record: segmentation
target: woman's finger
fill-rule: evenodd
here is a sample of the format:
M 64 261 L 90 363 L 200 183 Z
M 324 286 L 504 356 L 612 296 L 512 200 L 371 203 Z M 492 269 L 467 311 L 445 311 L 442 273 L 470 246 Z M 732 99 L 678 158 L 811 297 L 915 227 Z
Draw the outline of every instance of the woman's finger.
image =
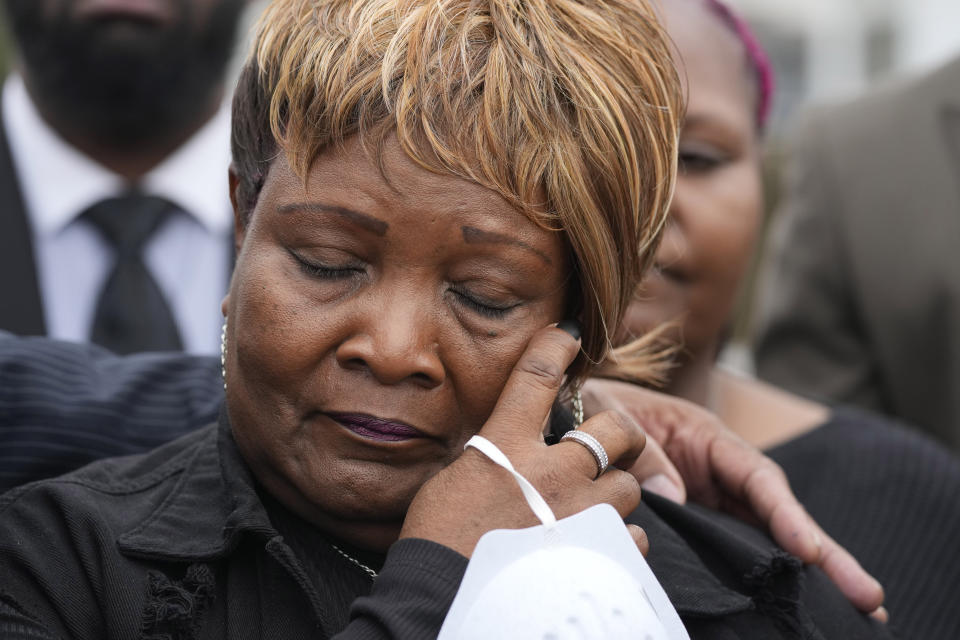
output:
M 850 554 L 824 533 L 799 503 L 790 488 L 785 475 L 779 466 L 745 443 L 735 438 L 719 437 L 711 449 L 711 462 L 719 482 L 748 505 L 752 511 L 769 530 L 777 543 L 787 551 L 807 563 L 818 565 L 859 610 L 871 613 L 883 603 L 883 590 L 878 581 L 868 574 Z
M 820 534 L 823 540 L 821 557 L 816 563 L 858 609 L 864 612 L 869 612 L 879 619 L 886 612 L 877 613 L 884 601 L 884 592 L 880 583 L 866 572 L 855 558 L 829 536 L 821 531 Z
M 629 417 L 617 411 L 607 411 L 596 415 L 582 424 L 576 431 L 592 436 L 603 449 L 608 459 L 608 465 L 620 468 L 630 468 L 644 449 L 646 439 L 643 430 Z M 589 447 L 572 439 L 563 439 L 550 450 L 562 459 L 557 463 L 566 468 L 567 464 L 591 478 L 598 476 L 598 464 Z
M 628 470 L 637 480 L 643 488 L 680 504 L 685 504 L 687 496 L 685 484 L 679 472 L 664 451 L 658 442 L 651 438 L 647 438 L 645 447 L 642 453 Z
M 722 436 L 716 438 L 709 451 L 710 463 L 716 479 L 725 490 L 748 505 L 759 520 L 770 529 L 775 539 L 784 549 L 808 563 L 815 563 L 821 552 L 821 538 L 792 492 L 782 469 L 774 462 L 738 438 Z
M 628 473 L 618 470 L 611 470 L 603 475 L 594 482 L 590 500 L 595 504 L 604 503 L 610 505 L 617 511 L 621 518 L 625 518 L 636 509 L 640 502 L 641 496 L 641 489 L 635 478 Z
M 602 407 L 619 409 L 635 418 L 648 433 L 648 450 L 658 440 L 682 475 L 691 499 L 715 508 L 723 506 L 743 518 L 766 526 L 780 546 L 806 562 L 820 566 L 847 597 L 862 611 L 875 612 L 883 598 L 883 588 L 840 547 L 838 553 L 831 550 L 836 544 L 820 530 L 796 499 L 782 470 L 772 461 L 730 431 L 714 416 L 692 403 L 621 382 L 606 380 L 591 380 L 584 388 L 584 405 L 588 413 Z
M 501 445 L 518 437 L 541 436 L 543 426 L 564 380 L 565 371 L 575 358 L 580 348 L 579 337 L 555 327 L 548 327 L 535 333 L 513 370 L 489 419 L 479 433 Z
M 873 618 L 880 622 L 885 624 L 889 622 L 889 613 L 884 606 L 880 606 L 868 615 Z
M 626 527 L 632 538 L 643 556 L 646 557 L 649 551 L 649 541 L 645 532 L 641 527 L 629 523 Z

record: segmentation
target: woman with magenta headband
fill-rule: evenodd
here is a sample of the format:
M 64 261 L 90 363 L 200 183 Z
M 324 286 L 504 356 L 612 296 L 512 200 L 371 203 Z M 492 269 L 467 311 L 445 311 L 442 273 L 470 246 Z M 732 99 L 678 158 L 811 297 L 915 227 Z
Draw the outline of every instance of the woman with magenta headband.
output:
M 224 309 L 225 409 L 217 423 L 142 456 L 102 461 L 70 475 L 17 488 L 0 499 L 0 626 L 7 637 L 430 637 L 436 634 L 478 539 L 490 529 L 527 527 L 535 521 L 509 474 L 463 444 L 477 432 L 498 446 L 562 517 L 602 502 L 615 506 L 642 547 L 641 523 L 658 546 L 650 560 L 694 637 L 883 637 L 884 627 L 857 613 L 822 573 L 787 556 L 756 531 L 712 512 L 655 499 L 640 505 L 637 480 L 615 467 L 630 467 L 644 445 L 640 428 L 616 413 L 600 413 L 579 425 L 580 440 L 564 437 L 572 425 L 553 409 L 560 389 L 578 385 L 605 354 L 610 337 L 653 254 L 671 190 L 679 89 L 666 40 L 645 3 L 310 2 L 286 0 L 269 5 L 235 95 L 230 188 L 236 215 L 238 263 Z
M 665 390 L 717 412 L 724 422 L 750 442 L 766 449 L 783 467 L 805 507 L 885 585 L 891 628 L 906 638 L 960 638 L 960 615 L 953 605 L 953 586 L 960 581 L 960 559 L 948 552 L 960 530 L 960 461 L 931 441 L 868 413 L 841 407 L 829 409 L 715 365 L 739 286 L 753 251 L 762 216 L 761 146 L 772 81 L 769 64 L 746 25 L 720 4 L 698 0 L 667 0 L 662 4 L 667 32 L 675 45 L 688 92 L 679 141 L 680 171 L 665 234 L 655 258 L 655 268 L 646 278 L 627 314 L 626 328 L 640 336 L 659 326 L 672 326 L 666 338 L 680 346 L 665 381 Z

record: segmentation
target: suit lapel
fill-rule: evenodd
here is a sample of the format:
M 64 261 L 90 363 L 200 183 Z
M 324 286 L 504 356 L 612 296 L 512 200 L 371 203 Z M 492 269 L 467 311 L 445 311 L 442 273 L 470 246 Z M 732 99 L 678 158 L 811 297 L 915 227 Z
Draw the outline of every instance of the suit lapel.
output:
M 4 127 L 0 118 L 0 329 L 26 335 L 41 335 L 46 333 L 44 318 L 36 271 L 32 236 Z
M 960 221 L 960 58 L 956 58 L 945 66 L 935 79 L 936 85 L 941 93 L 938 116 L 944 143 L 947 148 L 949 156 L 952 162 L 952 174 L 955 179 L 953 192 L 953 207 L 954 219 Z
M 953 163 L 954 173 L 956 177 L 957 191 L 957 196 L 955 213 L 960 217 L 960 104 L 946 104 L 941 111 L 941 122 L 944 134 L 944 140 L 949 150 Z

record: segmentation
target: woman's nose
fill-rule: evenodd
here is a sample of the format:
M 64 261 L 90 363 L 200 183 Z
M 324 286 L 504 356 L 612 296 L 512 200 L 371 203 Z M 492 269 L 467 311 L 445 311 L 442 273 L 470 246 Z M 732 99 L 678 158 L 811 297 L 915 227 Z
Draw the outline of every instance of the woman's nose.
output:
M 671 214 L 665 225 L 657 252 L 656 261 L 660 267 L 671 267 L 678 260 L 682 259 L 686 253 L 686 237 L 683 218 L 674 214 L 675 208 L 671 206 Z
M 687 221 L 690 197 L 688 193 L 690 189 L 688 177 L 682 175 L 677 177 L 677 184 L 672 197 L 667 220 L 668 227 L 674 227 L 674 231 L 685 226 Z
M 339 345 L 336 354 L 339 364 L 347 369 L 367 371 L 383 384 L 393 385 L 409 382 L 425 388 L 434 388 L 445 380 L 445 369 L 439 355 L 439 348 L 430 321 L 421 313 L 405 311 L 390 313 L 384 308 L 382 313 L 376 313 L 375 317 L 367 317 L 356 332 Z

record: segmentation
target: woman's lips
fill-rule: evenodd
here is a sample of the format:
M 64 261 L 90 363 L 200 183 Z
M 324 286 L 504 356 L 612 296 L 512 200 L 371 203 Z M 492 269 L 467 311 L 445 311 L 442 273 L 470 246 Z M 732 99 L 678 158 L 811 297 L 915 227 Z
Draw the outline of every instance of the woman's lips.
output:
M 399 441 L 424 437 L 422 433 L 413 427 L 407 424 L 364 414 L 327 413 L 332 419 L 347 429 L 363 437 L 383 441 Z

